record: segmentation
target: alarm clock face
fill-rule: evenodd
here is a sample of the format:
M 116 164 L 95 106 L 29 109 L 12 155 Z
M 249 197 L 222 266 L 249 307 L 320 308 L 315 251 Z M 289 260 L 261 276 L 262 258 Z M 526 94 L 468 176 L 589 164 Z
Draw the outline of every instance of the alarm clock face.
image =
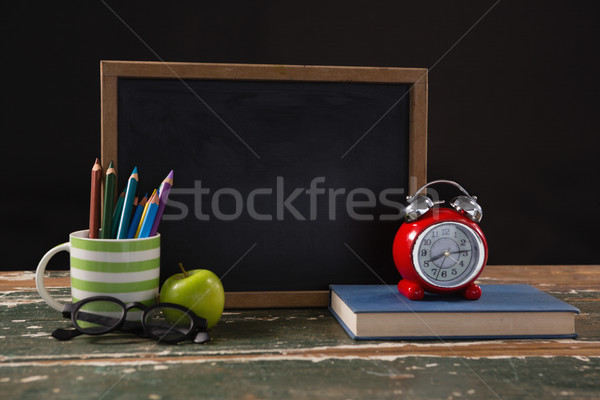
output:
M 428 227 L 417 237 L 412 252 L 412 258 L 415 269 L 421 278 L 430 284 L 438 287 L 447 288 L 459 287 L 473 279 L 482 270 L 485 259 L 483 242 L 477 233 L 471 228 L 463 224 L 455 222 L 441 222 Z

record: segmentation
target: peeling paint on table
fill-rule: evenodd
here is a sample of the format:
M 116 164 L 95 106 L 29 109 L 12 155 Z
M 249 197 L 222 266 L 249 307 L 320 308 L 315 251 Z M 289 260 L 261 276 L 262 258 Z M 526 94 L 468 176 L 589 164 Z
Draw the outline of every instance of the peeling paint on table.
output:
M 31 272 L 0 273 L 0 394 L 10 399 L 173 399 L 177 398 L 236 399 L 290 398 L 295 399 L 499 399 L 600 398 L 600 266 L 587 266 L 575 269 L 587 279 L 574 279 L 578 283 L 566 288 L 566 268 L 561 281 L 560 273 L 544 274 L 536 267 L 517 267 L 520 282 L 530 283 L 579 308 L 582 312 L 576 319 L 576 329 L 580 336 L 575 340 L 406 341 L 352 341 L 326 309 L 252 310 L 227 310 L 219 323 L 211 332 L 211 341 L 203 346 L 188 343 L 165 345 L 122 332 L 97 337 L 81 336 L 66 342 L 59 342 L 49 336 L 54 329 L 69 326 L 69 322 L 43 302 L 31 284 Z M 516 282 L 509 267 L 487 268 L 481 281 L 499 283 Z M 65 301 L 69 300 L 68 277 L 65 272 L 52 272 L 52 294 Z

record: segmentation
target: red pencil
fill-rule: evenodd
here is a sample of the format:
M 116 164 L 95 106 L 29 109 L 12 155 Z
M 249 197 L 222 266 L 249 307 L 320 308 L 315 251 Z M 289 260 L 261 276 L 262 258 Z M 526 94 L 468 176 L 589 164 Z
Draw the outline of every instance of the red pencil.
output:
M 90 206 L 89 233 L 89 238 L 98 238 L 100 226 L 101 214 L 101 191 L 102 169 L 98 159 L 96 159 L 91 172 L 91 183 Z

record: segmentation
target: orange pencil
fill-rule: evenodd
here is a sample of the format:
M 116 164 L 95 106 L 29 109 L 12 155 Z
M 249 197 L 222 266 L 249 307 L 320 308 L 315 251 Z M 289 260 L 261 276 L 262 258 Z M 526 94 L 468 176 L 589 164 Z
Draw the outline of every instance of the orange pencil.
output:
M 101 190 L 102 168 L 97 157 L 96 159 L 91 172 L 91 182 L 90 205 L 89 232 L 89 238 L 98 238 L 100 226 L 101 212 Z

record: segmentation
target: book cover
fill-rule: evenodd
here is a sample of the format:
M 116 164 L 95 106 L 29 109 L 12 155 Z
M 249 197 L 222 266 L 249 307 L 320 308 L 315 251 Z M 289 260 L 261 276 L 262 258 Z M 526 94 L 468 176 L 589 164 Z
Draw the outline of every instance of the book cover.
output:
M 574 322 L 574 316 L 580 312 L 577 308 L 529 285 L 523 284 L 511 284 L 509 285 L 482 285 L 482 297 L 475 301 L 465 299 L 458 295 L 445 295 L 427 293 L 424 299 L 419 301 L 411 301 L 398 293 L 396 286 L 386 285 L 330 285 L 330 311 L 353 339 L 431 339 L 526 338 L 569 338 L 576 337 Z

